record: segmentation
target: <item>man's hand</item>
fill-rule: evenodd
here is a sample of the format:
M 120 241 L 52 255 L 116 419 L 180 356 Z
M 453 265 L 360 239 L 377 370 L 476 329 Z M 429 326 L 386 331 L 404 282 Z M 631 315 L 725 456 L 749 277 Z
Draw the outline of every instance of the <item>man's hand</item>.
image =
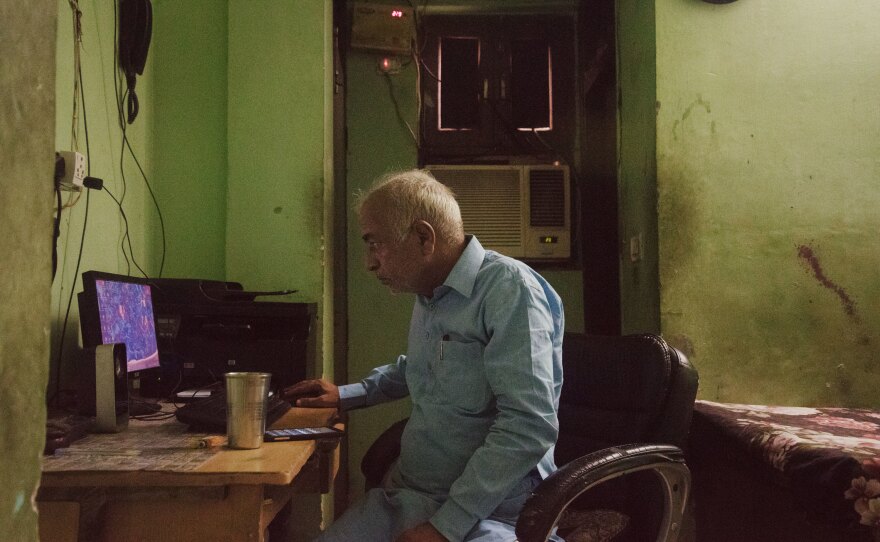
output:
M 339 390 L 337 386 L 323 379 L 315 379 L 311 380 L 304 380 L 286 388 L 282 392 L 282 397 L 299 407 L 329 407 L 338 408 L 340 399 Z
M 395 542 L 449 542 L 431 523 L 424 523 L 407 530 L 400 534 Z

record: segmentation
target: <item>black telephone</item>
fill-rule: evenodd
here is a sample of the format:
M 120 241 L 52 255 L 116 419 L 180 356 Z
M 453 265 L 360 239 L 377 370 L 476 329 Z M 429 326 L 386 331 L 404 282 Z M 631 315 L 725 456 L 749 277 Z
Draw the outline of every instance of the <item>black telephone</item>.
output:
M 125 74 L 128 88 L 128 124 L 132 123 L 137 115 L 139 107 L 138 100 L 135 92 L 136 76 L 143 73 L 151 40 L 152 22 L 152 6 L 150 0 L 120 0 L 119 27 L 119 61 L 122 69 Z

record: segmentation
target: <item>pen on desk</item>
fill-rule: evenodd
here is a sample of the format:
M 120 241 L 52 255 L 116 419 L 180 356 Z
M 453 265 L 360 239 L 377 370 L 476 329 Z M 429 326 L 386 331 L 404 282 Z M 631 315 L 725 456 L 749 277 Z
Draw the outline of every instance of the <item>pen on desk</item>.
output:
M 211 448 L 224 445 L 227 443 L 227 436 L 216 435 L 214 436 L 209 436 L 199 439 L 196 448 Z

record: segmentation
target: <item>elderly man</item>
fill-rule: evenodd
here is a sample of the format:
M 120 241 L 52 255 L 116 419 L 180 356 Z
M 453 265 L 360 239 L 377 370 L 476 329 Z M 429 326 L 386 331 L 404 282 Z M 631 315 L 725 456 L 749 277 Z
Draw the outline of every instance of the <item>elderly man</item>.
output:
M 300 406 L 337 406 L 343 409 L 358 408 L 410 396 L 413 410 L 402 436 L 400 457 L 385 479 L 384 488 L 371 490 L 318 538 L 323 541 L 514 541 L 514 527 L 521 507 L 533 488 L 554 469 L 553 452 L 558 430 L 557 411 L 562 379 L 561 352 L 564 319 L 561 299 L 544 279 L 523 263 L 482 248 L 477 238 L 464 234 L 459 208 L 450 190 L 425 171 L 415 170 L 388 175 L 359 197 L 356 209 L 366 248 L 366 267 L 394 292 L 416 294 L 406 352 L 393 363 L 375 369 L 359 383 L 338 387 L 324 380 L 303 381 L 287 389 L 285 394 Z

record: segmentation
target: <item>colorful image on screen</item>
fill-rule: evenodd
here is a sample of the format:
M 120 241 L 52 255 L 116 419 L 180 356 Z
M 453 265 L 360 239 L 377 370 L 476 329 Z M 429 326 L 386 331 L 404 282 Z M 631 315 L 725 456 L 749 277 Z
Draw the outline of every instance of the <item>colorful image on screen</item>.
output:
M 118 343 L 126 343 L 127 365 L 129 373 L 160 366 L 153 314 L 151 291 L 149 285 L 98 279 L 95 281 L 102 338 L 103 344 Z

